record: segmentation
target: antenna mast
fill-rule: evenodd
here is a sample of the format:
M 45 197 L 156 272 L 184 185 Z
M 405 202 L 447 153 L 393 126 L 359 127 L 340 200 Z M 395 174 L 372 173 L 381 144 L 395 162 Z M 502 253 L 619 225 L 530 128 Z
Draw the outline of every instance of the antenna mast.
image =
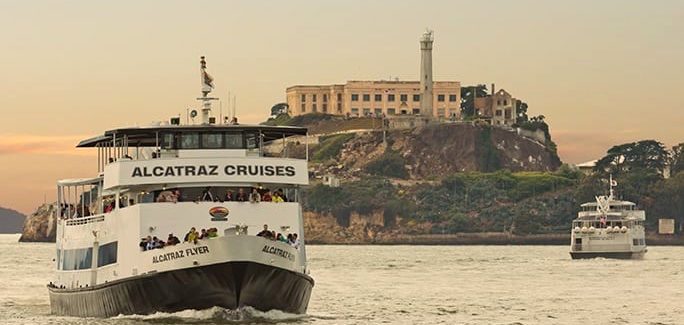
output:
M 211 110 L 211 101 L 220 99 L 215 97 L 208 97 L 208 94 L 214 89 L 213 79 L 206 71 L 206 64 L 205 57 L 201 55 L 201 77 L 202 89 L 201 87 L 202 97 L 196 99 L 202 102 L 202 124 L 209 124 L 209 117 Z

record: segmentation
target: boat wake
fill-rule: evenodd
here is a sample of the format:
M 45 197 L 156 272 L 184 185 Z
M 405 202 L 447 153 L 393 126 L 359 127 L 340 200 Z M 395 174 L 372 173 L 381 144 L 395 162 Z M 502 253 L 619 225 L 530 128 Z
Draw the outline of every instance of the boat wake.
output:
M 205 323 L 209 321 L 213 323 L 228 324 L 242 324 L 246 323 L 253 324 L 255 323 L 260 324 L 291 323 L 304 321 L 312 317 L 305 314 L 292 314 L 276 310 L 272 310 L 267 312 L 263 312 L 250 307 L 244 307 L 234 310 L 218 307 L 213 307 L 205 310 L 186 310 L 173 313 L 166 313 L 160 312 L 148 315 L 118 315 L 112 319 L 120 319 L 139 320 L 151 323 L 178 324 L 188 324 Z

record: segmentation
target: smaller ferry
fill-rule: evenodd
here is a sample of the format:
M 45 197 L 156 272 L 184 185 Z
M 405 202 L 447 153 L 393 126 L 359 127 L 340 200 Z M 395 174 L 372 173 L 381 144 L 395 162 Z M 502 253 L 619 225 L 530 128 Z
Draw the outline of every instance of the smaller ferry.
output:
M 612 174 L 609 181 L 609 195 L 596 196 L 596 201 L 582 204 L 578 216 L 572 223 L 573 228 L 571 236 L 571 249 L 570 254 L 573 259 L 604 257 L 602 258 L 636 259 L 642 258 L 647 251 L 644 226 L 645 218 L 645 211 L 638 209 L 635 203 L 614 199 L 614 188 L 618 184 L 612 179 Z

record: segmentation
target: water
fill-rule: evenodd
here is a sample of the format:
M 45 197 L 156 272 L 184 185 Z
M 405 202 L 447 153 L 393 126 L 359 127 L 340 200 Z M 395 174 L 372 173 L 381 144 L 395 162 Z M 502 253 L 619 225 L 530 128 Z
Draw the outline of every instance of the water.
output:
M 560 246 L 307 246 L 313 276 L 316 282 L 307 315 L 295 315 L 274 311 L 264 313 L 250 309 L 233 311 L 217 308 L 205 310 L 143 316 L 123 316 L 107 319 L 85 319 L 50 316 L 48 296 L 45 284 L 49 281 L 54 248 L 52 244 L 18 244 L 16 235 L 0 235 L 0 317 L 4 324 L 342 324 L 665 324 L 684 324 L 684 247 L 650 247 L 644 260 L 630 261 L 600 259 L 586 260 L 570 260 L 567 247 Z

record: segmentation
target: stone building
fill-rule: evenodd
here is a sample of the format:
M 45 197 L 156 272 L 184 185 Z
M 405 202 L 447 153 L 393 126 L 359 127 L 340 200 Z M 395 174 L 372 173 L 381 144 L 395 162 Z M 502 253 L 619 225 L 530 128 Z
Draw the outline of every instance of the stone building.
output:
M 344 85 L 299 85 L 288 87 L 286 91 L 287 102 L 292 116 L 316 112 L 339 115 L 359 116 L 380 115 L 414 115 L 421 114 L 421 100 L 422 94 L 420 82 L 416 81 L 349 81 Z M 460 82 L 455 81 L 433 82 L 432 117 L 455 118 L 460 115 Z
M 491 123 L 494 125 L 511 125 L 516 122 L 517 112 L 517 99 L 503 89 L 496 91 L 493 83 L 491 94 L 484 97 L 476 97 L 474 103 L 477 114 L 487 119 L 491 119 Z

